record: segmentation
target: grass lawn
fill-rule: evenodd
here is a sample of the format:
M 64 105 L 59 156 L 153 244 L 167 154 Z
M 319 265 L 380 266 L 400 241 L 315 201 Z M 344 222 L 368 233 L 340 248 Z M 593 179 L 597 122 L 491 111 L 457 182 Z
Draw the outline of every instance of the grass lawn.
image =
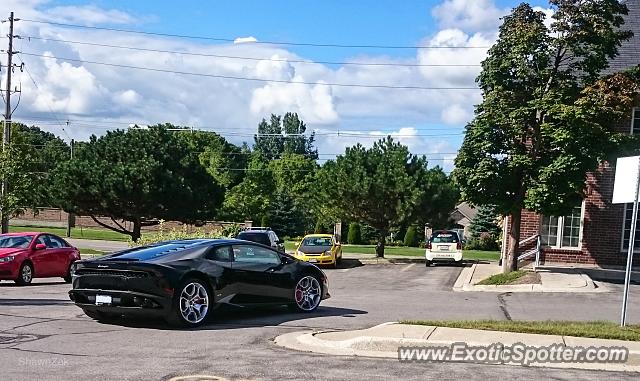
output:
M 467 321 L 443 321 L 427 320 L 421 321 L 410 320 L 400 322 L 406 324 L 423 325 L 444 327 L 474 329 L 526 333 L 556 335 L 581 337 L 624 340 L 629 341 L 640 341 L 640 325 L 632 325 L 622 328 L 618 324 L 611 322 L 598 321 L 588 322 L 564 321 L 503 321 L 489 320 Z
M 425 253 L 425 248 L 405 247 L 395 247 L 387 246 L 385 249 L 385 254 L 416 257 L 424 257 Z M 500 251 L 495 251 L 464 250 L 463 255 L 465 259 L 474 260 L 493 260 L 497 261 L 500 257 Z M 343 254 L 375 254 L 375 245 L 353 245 L 345 244 L 342 246 L 343 250 Z M 287 251 L 293 251 L 296 249 L 295 242 L 291 241 L 285 241 L 285 247 Z
M 508 284 L 522 277 L 528 273 L 525 271 L 518 270 L 507 273 L 502 273 L 491 276 L 477 283 L 479 285 L 503 285 Z
M 113 231 L 102 229 L 72 228 L 71 234 L 71 238 L 82 239 L 117 241 L 128 241 L 130 237 Z M 66 228 L 52 227 L 10 226 L 9 231 L 12 232 L 45 232 L 55 234 L 66 238 Z
M 106 252 L 98 250 L 83 248 L 79 248 L 81 255 L 104 255 L 105 253 Z

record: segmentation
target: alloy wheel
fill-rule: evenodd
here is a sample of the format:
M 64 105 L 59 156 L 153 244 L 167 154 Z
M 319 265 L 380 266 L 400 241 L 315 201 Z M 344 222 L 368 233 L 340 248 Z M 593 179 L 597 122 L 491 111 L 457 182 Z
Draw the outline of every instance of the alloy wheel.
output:
M 295 289 L 295 300 L 298 308 L 304 311 L 311 311 L 318 307 L 321 300 L 321 287 L 319 282 L 314 276 L 306 276 L 301 279 L 298 282 Z
M 197 282 L 190 282 L 182 290 L 180 297 L 180 312 L 183 319 L 187 322 L 193 324 L 197 324 L 203 321 L 207 315 L 209 307 L 209 297 L 207 289 L 201 284 Z
M 20 275 L 23 283 L 27 284 L 31 282 L 32 280 L 33 275 L 32 271 L 31 266 L 27 265 L 24 265 L 21 270 L 21 271 Z

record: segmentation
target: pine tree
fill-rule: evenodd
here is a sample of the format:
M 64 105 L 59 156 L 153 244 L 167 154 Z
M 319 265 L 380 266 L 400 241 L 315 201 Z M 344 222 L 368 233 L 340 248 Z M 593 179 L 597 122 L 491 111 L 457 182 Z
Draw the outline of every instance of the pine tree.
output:
M 472 238 L 479 238 L 482 233 L 488 233 L 494 240 L 500 235 L 500 228 L 497 221 L 499 216 L 495 206 L 491 205 L 483 205 L 478 210 L 478 212 L 474 219 L 471 221 L 470 230 Z

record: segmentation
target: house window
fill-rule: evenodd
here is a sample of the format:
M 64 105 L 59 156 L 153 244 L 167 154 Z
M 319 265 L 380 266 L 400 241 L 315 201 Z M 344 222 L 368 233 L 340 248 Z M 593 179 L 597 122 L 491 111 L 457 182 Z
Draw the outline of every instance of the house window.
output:
M 629 203 L 625 205 L 623 237 L 623 243 L 622 248 L 624 252 L 628 251 L 629 247 L 631 227 L 633 210 L 633 203 Z M 635 245 L 634 247 L 636 252 L 640 251 L 640 222 L 636 228 Z
M 640 134 L 640 108 L 634 108 L 632 114 L 632 120 L 631 133 L 634 134 Z
M 543 216 L 541 227 L 541 239 L 544 246 L 563 248 L 579 248 L 580 244 L 583 206 L 574 207 L 571 213 L 565 216 Z

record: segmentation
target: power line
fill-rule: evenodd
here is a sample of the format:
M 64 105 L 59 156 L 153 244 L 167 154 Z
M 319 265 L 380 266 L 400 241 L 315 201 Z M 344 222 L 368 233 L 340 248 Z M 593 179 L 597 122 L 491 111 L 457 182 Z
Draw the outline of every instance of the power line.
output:
M 486 49 L 491 48 L 488 46 L 445 46 L 423 45 L 387 45 L 365 44 L 346 44 L 324 43 L 318 43 L 274 41 L 252 41 L 244 43 L 278 45 L 302 46 L 321 47 L 348 48 L 394 49 Z M 236 38 L 228 38 L 188 35 L 153 32 L 149 32 L 136 30 L 115 28 L 93 26 L 37 20 L 25 19 L 21 20 L 27 22 L 51 25 L 56 26 L 98 30 L 112 31 L 116 32 L 147 35 L 166 37 L 225 42 L 236 42 Z
M 207 57 L 256 61 L 267 61 L 312 64 L 341 65 L 360 66 L 379 66 L 402 67 L 480 67 L 480 64 L 426 64 L 371 62 L 347 62 L 319 61 L 266 57 L 261 58 L 257 57 L 235 56 L 181 51 L 169 50 L 155 49 L 108 44 L 47 38 L 31 36 L 22 37 L 30 40 L 32 39 L 53 42 L 113 48 L 140 51 L 186 55 L 190 56 Z
M 128 65 L 68 58 L 51 56 L 49 55 L 21 52 L 24 55 L 75 62 L 87 64 L 91 64 L 130 69 L 144 70 L 149 71 L 185 75 L 214 78 L 238 80 L 271 83 L 299 84 L 316 86 L 314 85 L 344 87 L 370 88 L 391 89 L 414 90 L 479 90 L 479 87 L 428 87 L 407 85 L 403 86 L 363 84 L 352 84 L 336 83 L 318 82 L 294 81 L 271 79 L 254 78 L 212 74 L 190 72 Z

